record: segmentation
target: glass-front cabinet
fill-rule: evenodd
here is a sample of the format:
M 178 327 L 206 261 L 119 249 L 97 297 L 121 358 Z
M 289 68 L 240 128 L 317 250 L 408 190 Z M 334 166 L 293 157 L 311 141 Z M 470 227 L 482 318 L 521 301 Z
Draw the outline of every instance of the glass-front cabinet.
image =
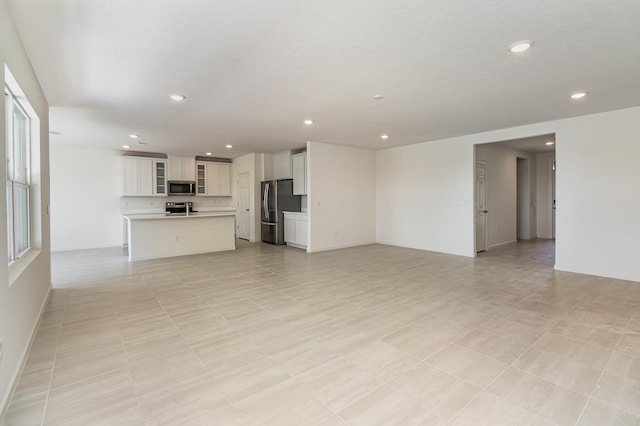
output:
M 167 160 L 154 160 L 154 196 L 167 196 Z
M 206 195 L 206 165 L 202 163 L 196 163 L 196 195 Z

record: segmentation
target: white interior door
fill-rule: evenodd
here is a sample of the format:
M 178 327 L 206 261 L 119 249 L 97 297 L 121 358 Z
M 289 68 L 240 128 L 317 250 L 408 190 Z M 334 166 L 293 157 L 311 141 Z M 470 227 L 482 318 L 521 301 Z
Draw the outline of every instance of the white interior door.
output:
M 238 190 L 237 213 L 237 237 L 243 239 L 250 240 L 250 180 L 248 172 L 238 173 Z
M 475 166 L 475 236 L 476 234 L 475 242 L 476 252 L 486 251 L 487 247 L 487 213 L 488 215 L 487 198 L 486 169 L 486 163 L 481 161 L 476 161 Z

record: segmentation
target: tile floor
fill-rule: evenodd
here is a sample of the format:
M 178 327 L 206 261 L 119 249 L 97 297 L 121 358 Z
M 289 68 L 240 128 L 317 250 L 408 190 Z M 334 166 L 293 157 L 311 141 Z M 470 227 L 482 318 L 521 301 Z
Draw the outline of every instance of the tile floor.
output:
M 53 255 L 53 290 L 4 421 L 6 425 L 108 424 L 273 425 L 640 425 L 640 283 L 615 280 L 553 271 L 553 243 L 546 241 L 508 245 L 473 259 L 380 245 L 375 245 L 309 255 L 299 249 L 240 242 L 235 252 L 129 263 L 119 248 L 60 253 Z

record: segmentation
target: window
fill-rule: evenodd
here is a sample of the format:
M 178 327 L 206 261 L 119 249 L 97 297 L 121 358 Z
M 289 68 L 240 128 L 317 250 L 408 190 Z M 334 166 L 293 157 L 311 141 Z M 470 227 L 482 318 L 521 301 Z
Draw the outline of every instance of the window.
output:
M 6 147 L 7 181 L 6 186 L 8 262 L 11 263 L 18 259 L 30 249 L 31 245 L 30 172 L 30 118 L 18 99 L 8 86 L 5 87 L 6 130 L 7 128 Z

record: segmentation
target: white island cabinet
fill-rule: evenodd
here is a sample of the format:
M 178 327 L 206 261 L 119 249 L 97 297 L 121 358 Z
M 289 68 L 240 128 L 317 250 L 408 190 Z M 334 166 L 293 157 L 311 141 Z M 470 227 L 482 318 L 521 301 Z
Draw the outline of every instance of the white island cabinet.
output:
M 306 249 L 308 244 L 307 219 L 307 213 L 301 212 L 290 212 L 284 211 L 284 240 L 287 245 L 299 248 Z
M 131 261 L 171 257 L 231 250 L 235 250 L 235 211 L 226 211 L 222 212 L 207 212 L 192 214 L 188 216 L 168 216 L 164 214 L 146 214 L 124 215 L 127 222 L 127 228 L 129 259 Z

